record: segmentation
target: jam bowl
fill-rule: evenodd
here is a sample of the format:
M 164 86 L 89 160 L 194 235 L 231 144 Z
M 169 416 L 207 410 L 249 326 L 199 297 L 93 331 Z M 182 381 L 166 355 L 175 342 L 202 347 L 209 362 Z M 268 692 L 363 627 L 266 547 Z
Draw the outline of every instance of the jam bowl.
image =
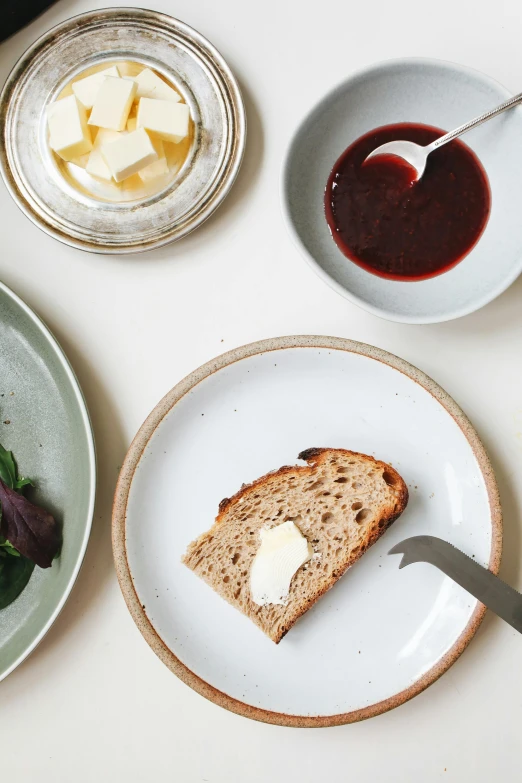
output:
M 411 195 L 404 199 L 410 209 L 418 202 L 417 220 L 413 208 L 410 215 L 418 246 L 422 247 L 425 265 L 402 275 L 397 255 L 404 247 L 381 246 L 380 257 L 367 264 L 357 247 L 367 250 L 368 238 L 375 242 L 372 230 L 356 223 L 371 218 L 373 190 L 378 203 L 382 178 L 377 170 L 369 180 L 364 213 L 346 209 L 340 216 L 353 222 L 344 236 L 332 218 L 332 202 L 335 208 L 335 178 L 339 172 L 346 178 L 340 181 L 349 197 L 354 199 L 362 182 L 350 181 L 347 159 L 360 148 L 360 163 L 371 150 L 368 141 L 375 137 L 375 146 L 392 138 L 405 138 L 405 132 L 430 141 L 438 131 L 451 129 L 510 98 L 508 91 L 490 77 L 463 66 L 430 59 L 404 59 L 384 62 L 353 75 L 328 94 L 307 115 L 292 138 L 282 171 L 282 209 L 293 240 L 311 266 L 324 281 L 353 303 L 382 318 L 407 323 L 432 323 L 454 319 L 475 311 L 503 292 L 522 271 L 522 224 L 519 218 L 522 208 L 522 109 L 517 107 L 463 136 L 460 142 L 451 142 L 457 155 L 441 157 L 445 148 L 434 152 L 422 181 L 411 184 Z M 441 176 L 437 198 L 454 198 L 454 203 L 438 203 L 439 212 L 424 198 L 422 190 L 430 186 L 430 174 L 438 174 L 451 163 L 457 168 L 448 171 L 463 194 L 455 199 Z M 444 241 L 449 223 L 465 237 L 444 262 Z M 466 225 L 468 187 L 466 175 L 477 190 L 476 224 Z M 381 241 L 386 242 L 386 233 L 381 232 Z

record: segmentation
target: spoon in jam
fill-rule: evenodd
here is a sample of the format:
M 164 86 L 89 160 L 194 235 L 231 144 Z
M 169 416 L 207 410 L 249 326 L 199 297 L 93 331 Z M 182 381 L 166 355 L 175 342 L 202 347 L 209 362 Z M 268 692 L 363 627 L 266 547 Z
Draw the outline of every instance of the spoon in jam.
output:
M 416 172 L 413 181 L 418 181 L 422 176 L 424 172 L 428 155 L 440 147 L 463 134 L 522 102 L 522 93 L 514 96 L 497 107 L 447 133 L 426 146 L 422 146 L 410 141 L 399 140 L 386 143 L 378 147 L 369 154 L 364 162 L 381 155 L 392 155 L 402 159 Z

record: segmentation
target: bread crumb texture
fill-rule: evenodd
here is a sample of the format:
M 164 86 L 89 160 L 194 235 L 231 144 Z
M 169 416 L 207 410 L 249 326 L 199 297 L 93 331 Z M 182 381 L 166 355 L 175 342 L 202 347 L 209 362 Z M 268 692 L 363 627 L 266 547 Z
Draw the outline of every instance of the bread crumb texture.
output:
M 308 466 L 283 467 L 242 488 L 236 495 L 221 502 L 218 516 L 212 528 L 190 544 L 182 561 L 225 599 L 255 622 L 277 644 L 293 625 L 385 531 L 404 510 L 408 501 L 408 491 L 404 481 L 394 468 L 369 456 L 341 449 L 325 449 L 313 448 L 300 453 L 299 459 L 306 461 Z M 287 604 L 260 606 L 253 602 L 250 593 L 250 567 L 260 544 L 259 529 L 273 527 L 291 519 L 314 548 L 314 557 L 297 571 L 292 580 Z

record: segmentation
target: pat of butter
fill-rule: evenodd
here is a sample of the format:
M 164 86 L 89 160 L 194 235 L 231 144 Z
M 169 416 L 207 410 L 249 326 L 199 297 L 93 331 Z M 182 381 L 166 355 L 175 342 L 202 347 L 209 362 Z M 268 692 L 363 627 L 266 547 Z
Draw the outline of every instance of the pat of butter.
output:
M 155 161 L 142 169 L 138 173 L 138 175 L 144 183 L 162 176 L 164 176 L 169 173 L 169 169 L 164 149 L 163 143 L 161 139 L 152 137 L 151 141 L 159 159 Z
M 100 128 L 95 139 L 93 149 L 90 154 L 86 169 L 88 173 L 95 177 L 108 181 L 113 181 L 112 173 L 103 156 L 101 148 L 103 144 L 115 141 L 121 137 L 121 133 L 114 131 Z
M 126 134 L 122 134 L 120 138 L 101 146 L 102 155 L 116 181 L 119 182 L 136 173 L 158 159 L 158 155 L 146 131 L 139 127 L 136 131 Z
M 132 132 L 136 130 L 137 128 L 137 118 L 135 117 L 130 117 L 127 121 L 127 131 Z
M 77 158 L 89 152 L 92 148 L 92 142 L 89 128 L 88 128 L 86 111 L 82 104 L 80 104 L 75 96 L 71 95 L 55 102 L 48 107 L 47 114 L 51 148 L 62 158 L 67 161 Z
M 92 109 L 94 103 L 104 78 L 109 75 L 118 79 L 120 75 L 116 66 L 113 66 L 72 83 L 72 89 L 75 95 L 86 109 Z
M 89 120 L 89 124 L 110 130 L 121 131 L 125 129 L 128 117 L 138 86 L 131 80 L 116 78 L 112 76 L 105 76 L 97 93 Z
M 187 105 L 168 101 L 145 98 L 141 98 L 138 106 L 137 125 L 156 135 L 163 140 L 178 143 L 188 135 L 190 113 Z
M 86 169 L 87 165 L 90 155 L 90 153 L 85 153 L 85 154 L 78 157 L 73 158 L 70 162 L 81 168 Z
M 144 183 L 165 175 L 169 174 L 169 169 L 166 158 L 163 157 L 147 166 L 138 172 L 139 176 Z
M 273 528 L 260 530 L 261 544 L 253 561 L 250 574 L 250 587 L 252 599 L 258 605 L 276 604 L 285 605 L 288 598 L 291 581 L 297 570 L 313 556 L 313 549 L 294 522 L 288 521 Z
M 174 89 L 167 84 L 149 68 L 146 68 L 133 78 L 137 85 L 136 99 L 145 98 L 165 100 L 173 102 L 179 102 L 182 98 Z

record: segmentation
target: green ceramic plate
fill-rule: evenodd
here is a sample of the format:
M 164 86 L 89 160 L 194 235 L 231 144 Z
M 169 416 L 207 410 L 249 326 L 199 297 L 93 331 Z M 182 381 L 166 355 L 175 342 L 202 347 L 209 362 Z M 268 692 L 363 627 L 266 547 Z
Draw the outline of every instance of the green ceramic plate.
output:
M 42 322 L 13 292 L 0 282 L 0 443 L 14 452 L 21 473 L 32 477 L 37 488 L 33 497 L 52 512 L 63 525 L 63 546 L 61 554 L 49 570 L 36 568 L 25 590 L 11 605 L 0 611 L 0 681 L 31 653 L 55 620 L 70 593 L 82 563 L 90 532 L 94 506 L 96 477 L 94 442 L 89 417 L 80 387 L 68 362 L 57 342 Z

